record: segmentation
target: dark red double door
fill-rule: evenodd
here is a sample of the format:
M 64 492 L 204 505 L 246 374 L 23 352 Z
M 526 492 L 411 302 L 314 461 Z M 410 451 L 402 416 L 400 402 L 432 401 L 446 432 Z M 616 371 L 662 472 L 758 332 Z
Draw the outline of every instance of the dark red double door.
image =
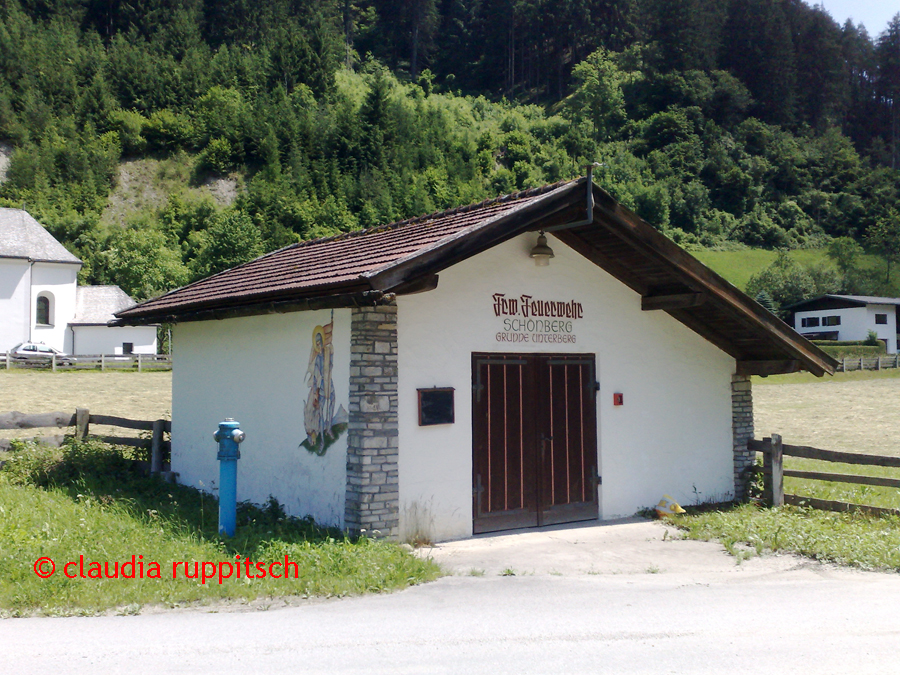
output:
M 473 354 L 473 508 L 475 533 L 594 519 L 598 517 L 597 490 L 597 445 L 595 361 L 593 355 Z

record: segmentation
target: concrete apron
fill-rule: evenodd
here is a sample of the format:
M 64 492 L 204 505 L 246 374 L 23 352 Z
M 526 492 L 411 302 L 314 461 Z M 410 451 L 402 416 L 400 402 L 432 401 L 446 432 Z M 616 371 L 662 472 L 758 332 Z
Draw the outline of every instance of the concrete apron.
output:
M 633 517 L 612 521 L 580 523 L 480 535 L 467 539 L 447 542 L 417 549 L 417 555 L 431 557 L 450 573 L 456 575 L 545 575 L 564 576 L 630 574 L 669 574 L 700 575 L 746 573 L 771 573 L 819 564 L 791 555 L 777 555 L 753 556 L 743 561 L 727 553 L 720 543 L 685 540 L 678 529 L 662 522 Z

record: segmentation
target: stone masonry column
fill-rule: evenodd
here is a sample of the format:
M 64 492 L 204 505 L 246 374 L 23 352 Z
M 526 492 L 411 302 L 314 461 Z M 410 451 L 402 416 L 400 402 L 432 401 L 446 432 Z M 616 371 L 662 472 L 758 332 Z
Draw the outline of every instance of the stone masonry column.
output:
M 351 350 L 349 396 L 349 418 L 345 523 L 347 530 L 371 536 L 397 538 L 399 534 L 398 437 L 397 308 L 395 304 L 353 308 L 351 322 Z
M 734 483 L 735 500 L 743 502 L 748 500 L 748 487 L 751 477 L 749 471 L 755 461 L 755 452 L 747 450 L 747 442 L 754 437 L 752 393 L 750 376 L 734 374 L 732 378 L 732 417 L 733 439 Z

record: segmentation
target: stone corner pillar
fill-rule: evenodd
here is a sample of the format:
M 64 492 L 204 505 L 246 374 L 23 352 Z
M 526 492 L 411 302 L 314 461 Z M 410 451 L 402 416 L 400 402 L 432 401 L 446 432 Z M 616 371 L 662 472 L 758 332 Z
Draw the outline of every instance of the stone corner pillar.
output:
M 346 485 L 345 526 L 349 531 L 379 537 L 397 539 L 399 534 L 398 429 L 398 389 L 397 310 L 396 303 L 370 307 L 353 308 L 351 322 L 351 349 L 349 395 L 349 422 Z

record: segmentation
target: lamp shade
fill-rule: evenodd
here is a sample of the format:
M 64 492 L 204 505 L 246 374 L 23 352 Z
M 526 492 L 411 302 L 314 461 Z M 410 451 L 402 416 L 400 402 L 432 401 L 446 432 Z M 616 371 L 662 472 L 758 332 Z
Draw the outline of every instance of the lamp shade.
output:
M 546 237 L 541 231 L 536 244 L 531 250 L 530 255 L 534 260 L 536 266 L 541 267 L 548 266 L 550 258 L 554 258 L 554 251 L 548 246 Z

